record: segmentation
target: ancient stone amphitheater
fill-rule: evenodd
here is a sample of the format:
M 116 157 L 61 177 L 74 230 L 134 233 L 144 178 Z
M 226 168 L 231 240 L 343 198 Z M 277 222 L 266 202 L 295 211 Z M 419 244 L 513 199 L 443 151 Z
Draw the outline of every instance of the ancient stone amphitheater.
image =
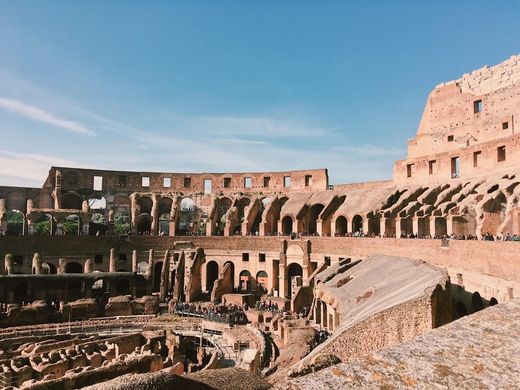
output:
M 520 136 L 515 132 L 520 114 L 520 56 L 514 56 L 498 65 L 483 68 L 432 89 L 415 138 L 408 140 L 408 159 L 395 162 L 392 181 L 330 185 L 326 169 L 253 173 L 170 173 L 106 171 L 52 166 L 42 188 L 0 187 L 0 252 L 5 264 L 0 269 L 0 387 L 5 388 L 44 389 L 157 389 L 378 388 L 515 388 L 520 377 L 520 272 Z

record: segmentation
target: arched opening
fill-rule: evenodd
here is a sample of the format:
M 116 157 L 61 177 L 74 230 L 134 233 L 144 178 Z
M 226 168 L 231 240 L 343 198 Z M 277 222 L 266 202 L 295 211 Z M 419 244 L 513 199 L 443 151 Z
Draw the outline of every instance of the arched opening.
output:
M 273 200 L 269 210 L 266 214 L 265 234 L 268 235 L 272 234 L 276 235 L 280 232 L 278 230 L 279 228 L 278 223 L 280 219 L 281 211 L 282 208 L 288 200 L 287 196 L 281 198 Z
M 442 217 L 435 217 L 435 235 L 439 237 L 443 237 L 443 236 L 447 235 L 447 222 L 446 218 Z
M 245 214 L 245 208 L 250 205 L 252 199 L 248 198 L 241 198 L 235 203 L 237 210 L 237 224 L 234 228 L 233 234 L 238 235 L 242 234 L 242 223 L 244 222 Z
M 149 266 L 148 262 L 144 261 L 142 261 L 137 264 L 137 273 L 142 275 L 146 275 L 147 274 L 149 270 Z
M 149 235 L 151 234 L 151 230 L 152 218 L 150 215 L 146 214 L 142 214 L 137 217 L 137 221 L 136 225 L 137 229 L 137 234 L 140 235 Z
M 471 304 L 472 312 L 474 313 L 483 309 L 483 302 L 480 294 L 478 293 L 480 292 L 474 292 L 472 295 Z
M 106 219 L 104 215 L 100 213 L 94 213 L 91 217 L 89 224 L 89 235 L 94 236 L 99 236 L 106 235 L 108 228 L 106 224 Z
M 72 301 L 80 299 L 83 296 L 82 291 L 82 283 L 79 281 L 74 281 L 70 283 L 69 283 L 67 287 L 67 295 L 68 301 Z
M 235 288 L 235 270 L 234 263 L 230 261 L 228 261 L 224 263 L 223 272 L 224 270 L 224 278 L 227 278 L 224 283 L 229 286 L 230 286 L 232 292 Z
M 81 229 L 80 222 L 80 217 L 77 215 L 68 215 L 63 225 L 63 231 L 64 235 L 72 236 L 76 236 L 80 234 Z
M 282 234 L 285 235 L 290 235 L 293 231 L 293 221 L 291 217 L 289 216 L 285 216 L 282 220 Z
M 123 279 L 119 281 L 118 281 L 116 285 L 116 295 L 130 295 L 130 283 L 128 279 Z
M 372 213 L 368 215 L 368 232 L 364 232 L 370 235 L 379 236 L 380 234 L 380 222 L 381 222 L 380 218 L 380 214 L 376 213 Z
M 161 260 L 154 265 L 153 285 L 153 291 L 155 292 L 159 292 L 160 288 L 161 280 L 161 275 L 162 271 L 163 263 Z
M 487 201 L 483 206 L 484 212 L 485 210 L 484 218 L 482 222 L 481 233 L 484 234 L 490 233 L 492 235 L 496 235 L 500 226 L 505 219 L 506 218 L 507 200 L 504 193 L 500 192 L 496 197 Z
M 302 265 L 300 265 L 296 263 L 291 263 L 288 267 L 287 269 L 289 285 L 288 288 L 288 296 L 292 298 L 293 294 L 294 291 L 295 293 L 295 288 L 302 285 L 303 270 L 301 266 Z
M 455 306 L 455 314 L 457 319 L 467 315 L 468 313 L 466 307 L 464 303 L 460 301 L 458 301 Z
M 355 233 L 362 232 L 363 230 L 363 218 L 359 215 L 355 215 L 352 220 L 352 232 Z
M 345 235 L 347 232 L 347 220 L 345 216 L 340 216 L 336 219 L 335 226 L 335 235 L 338 236 L 345 236 Z
M 67 193 L 61 197 L 61 208 L 64 209 L 68 209 L 81 210 L 82 208 L 83 199 L 77 194 L 73 193 Z
M 98 296 L 103 294 L 108 291 L 109 287 L 108 283 L 103 279 L 96 279 L 93 284 L 91 288 L 94 296 Z M 97 270 L 93 272 L 101 272 Z
M 498 302 L 496 298 L 494 297 L 492 297 L 489 301 L 489 305 L 487 306 L 493 306 L 498 304 Z
M 153 202 L 151 198 L 144 196 L 139 198 L 138 198 L 137 202 L 139 207 L 140 213 L 141 214 L 149 214 L 151 215 L 153 204 Z
M 65 273 L 83 273 L 83 269 L 82 265 L 76 262 L 67 262 L 65 266 Z
M 117 211 L 114 217 L 114 230 L 116 234 L 125 235 L 125 234 L 129 234 L 130 230 L 130 219 L 129 214 L 125 211 Z
M 21 211 L 17 210 L 11 210 L 6 213 L 7 226 L 6 227 L 6 235 L 14 235 L 18 236 L 24 234 L 24 227 L 25 219 L 24 215 Z
M 42 273 L 45 274 L 57 274 L 57 269 L 55 265 L 51 263 L 45 262 L 43 263 L 42 264 Z
M 33 227 L 33 234 L 39 236 L 43 236 L 54 235 L 56 228 L 56 220 L 52 215 L 48 214 L 40 214 L 32 225 Z
M 196 226 L 196 209 L 195 202 L 190 198 L 183 198 L 181 201 L 180 207 L 178 227 L 178 235 L 192 235 L 197 230 L 198 226 Z
M 218 214 L 216 234 L 219 235 L 223 235 L 225 226 L 226 216 L 227 211 L 229 210 L 232 204 L 232 200 L 226 197 L 224 197 L 219 199 Z
M 247 270 L 243 270 L 240 274 L 239 276 L 240 280 L 240 286 L 239 284 L 240 292 L 244 292 L 247 293 L 251 292 L 252 287 L 251 280 L 251 275 L 249 271 Z
M 164 213 L 160 215 L 159 220 L 159 236 L 169 236 L 170 232 L 170 214 L 168 213 Z
M 89 207 L 92 211 L 102 211 L 106 210 L 106 199 L 99 193 L 100 194 L 95 194 L 95 195 L 88 199 L 88 203 Z
M 309 218 L 308 233 L 312 235 L 313 235 L 317 233 L 317 221 L 319 217 L 320 213 L 321 213 L 325 206 L 321 204 L 314 204 L 310 209 L 309 214 Z
M 173 200 L 170 198 L 164 197 L 159 200 L 159 236 L 169 236 L 170 232 L 170 218 Z
M 206 289 L 210 294 L 212 290 L 214 283 L 218 278 L 219 272 L 219 267 L 217 262 L 215 261 L 210 261 L 207 263 L 206 270 Z
M 257 290 L 258 292 L 263 294 L 267 293 L 268 280 L 268 276 L 267 272 L 263 271 L 259 271 L 256 276 L 256 280 Z

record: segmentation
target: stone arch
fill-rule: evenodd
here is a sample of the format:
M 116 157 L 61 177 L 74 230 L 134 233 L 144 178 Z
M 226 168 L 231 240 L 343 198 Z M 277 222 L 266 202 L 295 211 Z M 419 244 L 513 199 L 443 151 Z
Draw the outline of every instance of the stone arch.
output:
M 245 208 L 251 204 L 251 199 L 247 197 L 244 197 L 239 199 L 235 202 L 235 206 L 237 210 L 237 225 L 236 225 L 233 233 L 236 234 L 241 234 L 242 232 L 242 224 L 244 221 L 245 213 L 244 215 L 245 209 Z
M 163 264 L 163 261 L 159 261 L 154 265 L 153 284 L 153 292 L 160 292 L 161 276 Z
M 81 210 L 83 201 L 82 197 L 78 194 L 74 192 L 69 192 L 61 196 L 61 208 L 64 209 L 70 209 Z
M 335 225 L 335 235 L 338 236 L 344 236 L 347 232 L 347 218 L 344 216 L 340 216 L 336 218 Z
M 363 231 L 363 217 L 357 214 L 352 218 L 352 233 L 361 232 Z
M 298 281 L 298 277 L 301 282 L 301 278 L 303 278 L 303 269 L 301 265 L 297 263 L 292 263 L 287 266 L 288 283 L 288 296 L 291 297 L 294 291 L 294 287 L 299 284 Z
M 230 272 L 230 274 L 229 272 L 231 290 L 233 291 L 235 287 L 235 266 L 233 262 L 231 261 L 226 261 L 223 266 L 223 271 L 229 264 Z
M 137 234 L 140 235 L 147 235 L 151 234 L 152 218 L 149 214 L 140 214 L 136 219 L 136 224 Z
M 282 234 L 285 235 L 290 235 L 293 231 L 293 220 L 291 216 L 286 216 L 282 218 Z
M 256 275 L 256 282 L 257 290 L 263 294 L 267 293 L 268 279 L 268 275 L 266 271 L 258 271 Z
M 210 293 L 211 293 L 215 281 L 218 279 L 219 275 L 219 266 L 217 262 L 213 260 L 207 263 L 206 268 L 206 290 Z
M 72 273 L 83 273 L 83 267 L 80 263 L 72 261 L 68 261 L 65 266 L 65 273 L 71 274 Z
M 252 288 L 251 278 L 251 274 L 248 270 L 244 270 L 240 272 L 239 279 L 240 282 L 239 287 L 241 292 L 250 292 Z
M 467 315 L 468 313 L 466 306 L 463 302 L 459 301 L 458 301 L 455 306 L 455 318 L 457 319 Z
M 195 230 L 196 219 L 196 215 L 197 209 L 194 200 L 188 197 L 186 197 L 181 200 L 180 205 L 180 209 L 178 221 L 178 235 L 191 235 Z
M 7 222 L 6 227 L 6 235 L 23 235 L 25 231 L 24 226 L 25 228 L 25 215 L 20 211 L 16 209 L 12 209 L 6 213 L 6 218 Z
M 310 207 L 309 214 L 308 233 L 312 235 L 316 234 L 317 232 L 317 221 L 319 217 L 319 216 L 325 207 L 323 204 L 321 204 L 317 203 Z
M 148 274 L 149 270 L 149 265 L 147 261 L 142 261 L 137 264 L 137 273 L 143 275 L 144 275 Z
M 472 295 L 471 302 L 471 306 L 473 314 L 474 313 L 483 309 L 484 308 L 483 301 L 479 292 L 474 292 Z
M 93 213 L 90 219 L 89 226 L 89 235 L 93 236 L 97 236 L 106 235 L 108 228 L 106 224 L 106 219 L 104 214 L 100 213 Z
M 137 199 L 137 203 L 139 207 L 140 213 L 141 214 L 147 214 L 151 215 L 153 204 L 153 200 L 148 196 L 141 196 Z
M 57 274 L 57 269 L 55 265 L 49 262 L 46 262 L 42 263 L 42 270 L 43 274 Z
M 490 301 L 489 299 L 489 303 L 488 306 L 493 306 L 498 304 L 498 300 L 494 297 L 491 297 Z
M 232 204 L 232 200 L 227 197 L 223 197 L 219 199 L 218 206 L 217 230 L 217 235 L 222 235 L 224 234 L 224 230 L 226 219 L 226 215 L 227 211 L 231 208 Z
M 379 213 L 371 213 L 367 216 L 368 220 L 368 232 L 364 232 L 371 235 L 379 236 L 380 234 L 380 225 L 381 217 Z

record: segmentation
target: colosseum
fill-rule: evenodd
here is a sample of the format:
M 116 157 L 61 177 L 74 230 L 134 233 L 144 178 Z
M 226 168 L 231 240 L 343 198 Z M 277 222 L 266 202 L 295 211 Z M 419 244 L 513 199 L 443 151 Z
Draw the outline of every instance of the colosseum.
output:
M 518 386 L 520 337 L 520 135 L 515 132 L 520 114 L 520 56 L 513 56 L 500 64 L 476 70 L 458 79 L 437 85 L 429 94 L 415 138 L 408 140 L 407 159 L 394 162 L 392 180 L 346 184 L 330 184 L 327 169 L 274 172 L 208 173 L 135 172 L 52 167 L 41 188 L 0 187 L 0 252 L 5 264 L 0 269 L 0 387 L 14 389 L 144 389 L 155 388 L 232 389 L 425 388 L 513 388 Z

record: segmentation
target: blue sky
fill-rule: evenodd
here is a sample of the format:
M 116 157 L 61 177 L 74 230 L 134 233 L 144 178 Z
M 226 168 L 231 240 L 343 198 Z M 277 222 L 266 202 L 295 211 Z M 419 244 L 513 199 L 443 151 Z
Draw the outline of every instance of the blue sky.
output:
M 85 1 L 0 1 L 0 185 L 41 186 L 51 164 L 140 171 L 205 172 L 283 170 L 327 167 L 332 183 L 338 183 L 392 178 L 392 161 L 406 157 L 406 140 L 414 136 L 429 91 L 439 84 L 487 64 L 492 65 L 520 52 L 520 2 L 512 1 L 275 1 Z

